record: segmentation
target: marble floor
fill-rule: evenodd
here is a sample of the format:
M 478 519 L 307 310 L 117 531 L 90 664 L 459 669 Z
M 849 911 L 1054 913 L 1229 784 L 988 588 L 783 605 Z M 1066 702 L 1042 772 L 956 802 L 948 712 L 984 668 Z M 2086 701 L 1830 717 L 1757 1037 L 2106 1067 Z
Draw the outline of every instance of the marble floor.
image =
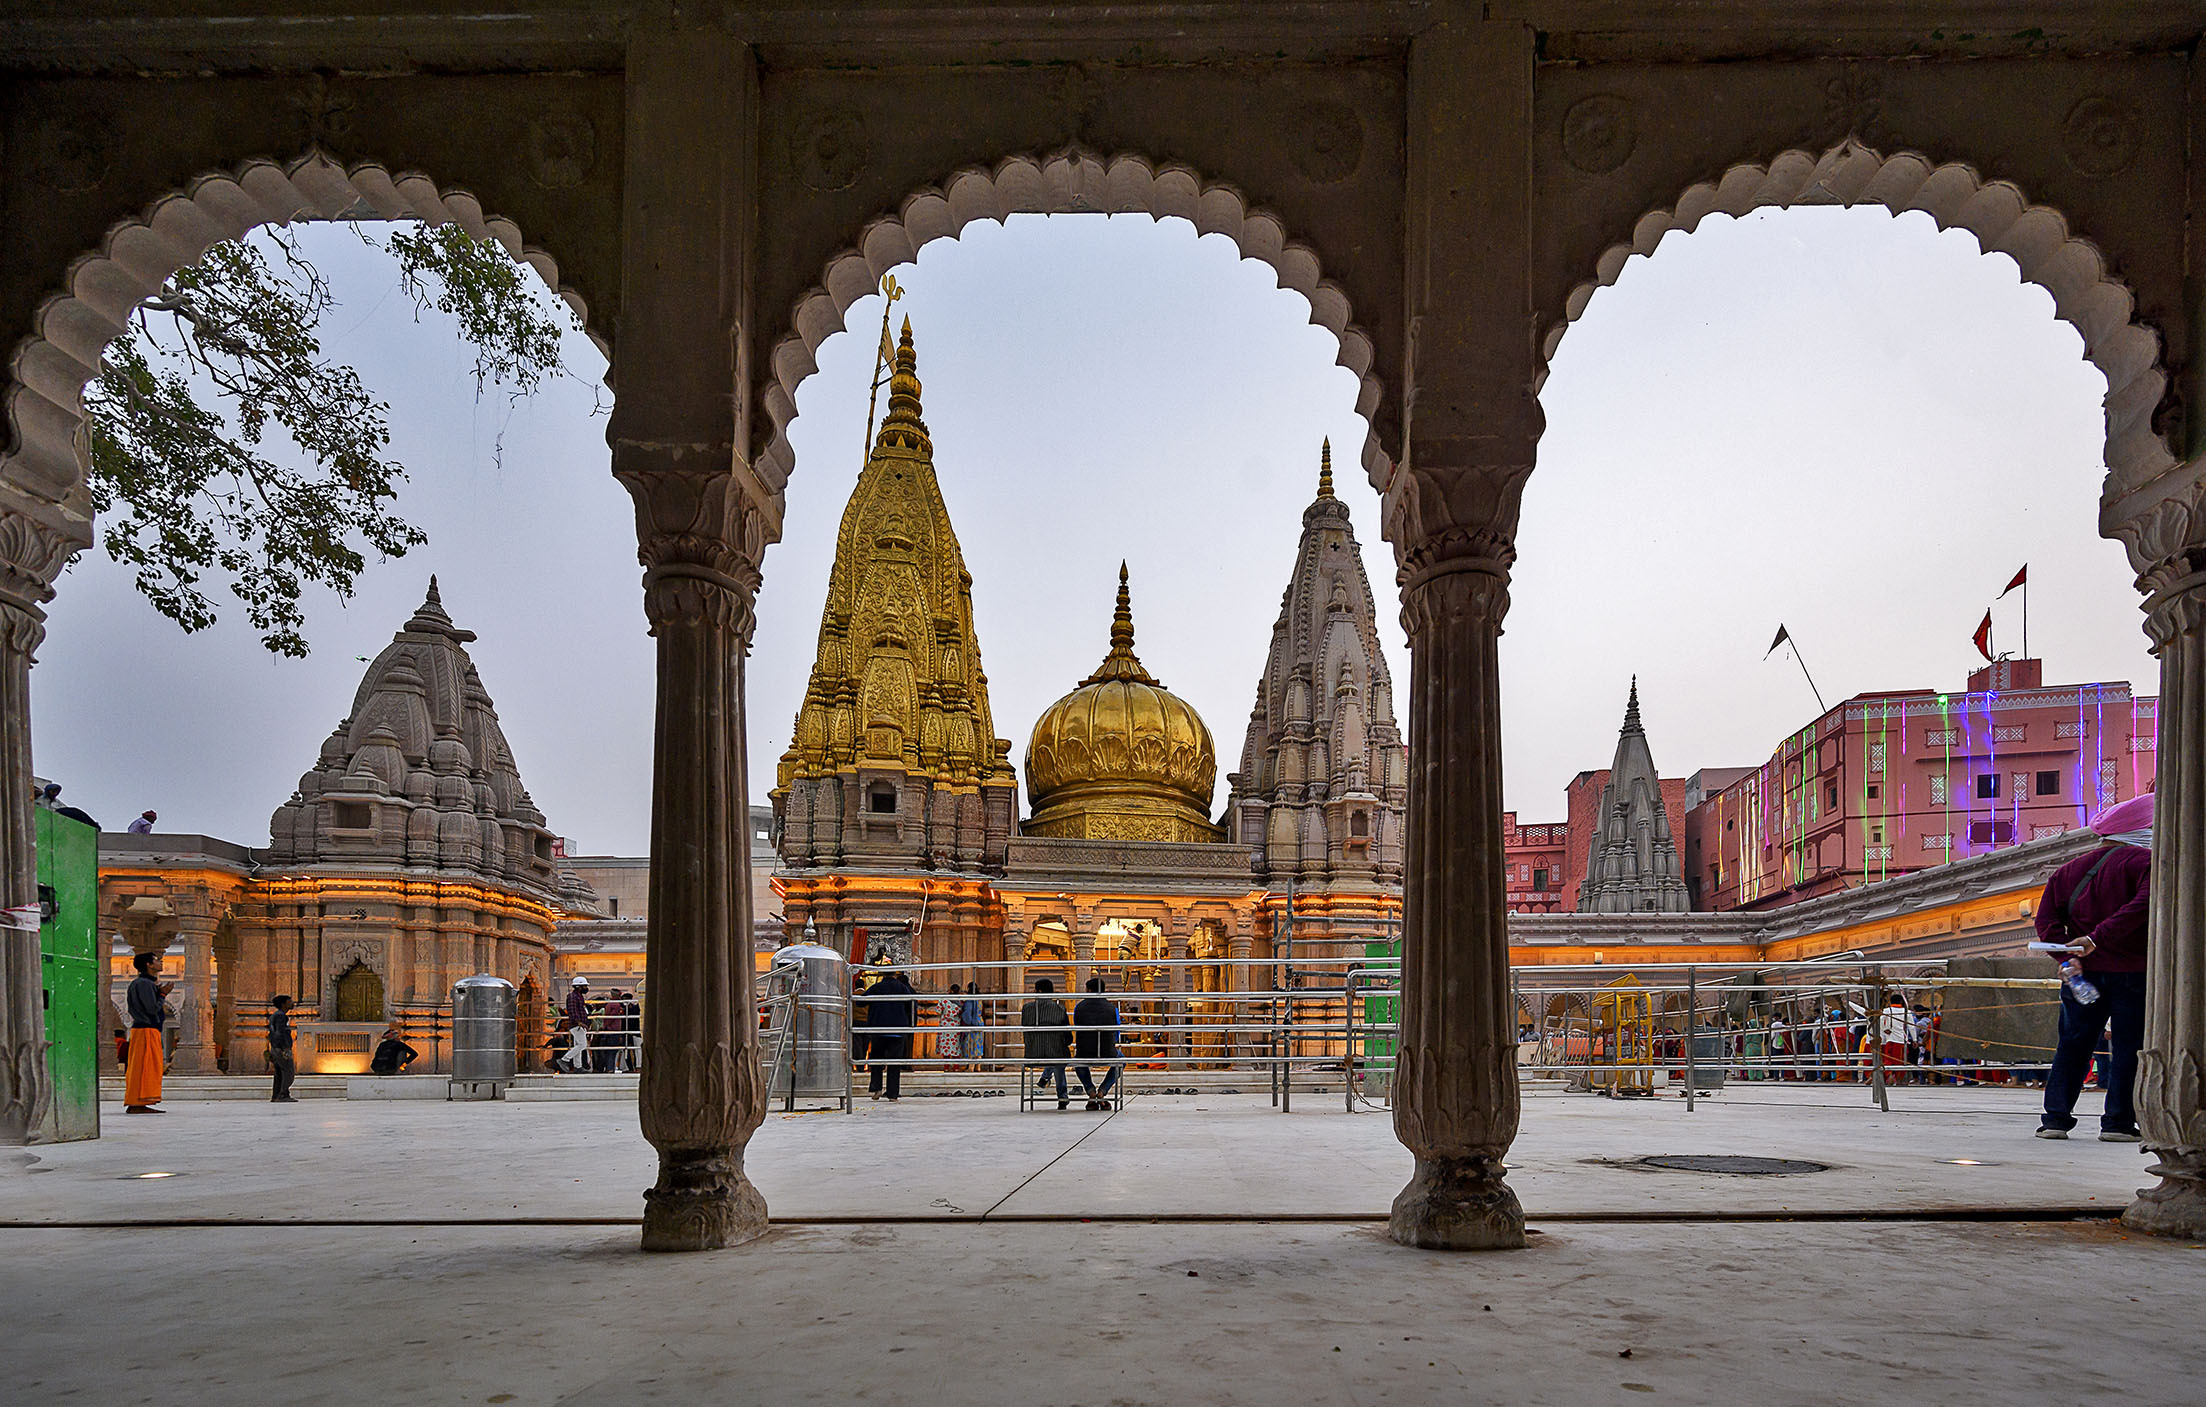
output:
M 1511 1170 L 1536 1232 L 1526 1252 L 1452 1255 L 1407 1251 L 1384 1240 L 1380 1218 L 1409 1166 L 1386 1117 L 1319 1106 L 1280 1116 L 1262 1096 L 1142 1097 L 1116 1115 L 1018 1111 L 1012 1099 L 921 1099 L 767 1118 L 748 1161 L 778 1220 L 765 1240 L 707 1256 L 642 1256 L 633 1226 L 653 1162 L 630 1109 L 608 1104 L 180 1103 L 163 1118 L 110 1118 L 102 1141 L 40 1149 L 37 1169 L 0 1179 L 0 1403 L 764 1403 L 1127 1404 L 1736 1402 L 1743 1403 L 2197 1403 L 2206 1360 L 2195 1327 L 2206 1292 L 2206 1247 L 2130 1237 L 2102 1216 L 2147 1180 L 2135 1146 L 2035 1140 L 2028 1095 L 1992 1090 L 1896 1090 L 1891 1114 L 1867 1108 L 1859 1091 L 1738 1089 L 1686 1111 L 1677 1099 L 1633 1104 L 1557 1094 L 1530 1098 Z M 1831 1171 L 1759 1179 L 1629 1167 L 1644 1155 L 1699 1152 L 1812 1158 Z

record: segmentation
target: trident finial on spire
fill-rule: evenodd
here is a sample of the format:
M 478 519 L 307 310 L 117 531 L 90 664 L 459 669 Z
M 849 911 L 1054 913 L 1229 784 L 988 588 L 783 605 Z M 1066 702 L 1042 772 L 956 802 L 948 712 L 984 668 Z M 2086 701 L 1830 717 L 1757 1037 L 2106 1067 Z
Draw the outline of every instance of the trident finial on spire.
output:
M 1331 499 L 1335 497 L 1330 456 L 1330 444 L 1329 437 L 1325 437 L 1321 449 L 1321 469 L 1317 496 L 1321 499 Z

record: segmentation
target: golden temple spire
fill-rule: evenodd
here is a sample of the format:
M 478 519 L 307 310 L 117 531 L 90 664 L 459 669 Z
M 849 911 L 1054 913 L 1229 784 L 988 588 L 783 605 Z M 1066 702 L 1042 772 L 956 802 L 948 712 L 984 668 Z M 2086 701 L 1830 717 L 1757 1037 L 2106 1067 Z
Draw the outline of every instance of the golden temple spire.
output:
M 1122 559 L 1116 600 L 1110 634 L 1111 648 L 1097 670 L 1082 682 L 1082 686 L 1111 678 L 1131 679 L 1161 686 L 1143 667 L 1133 651 L 1134 628 L 1131 616 L 1127 565 Z
M 910 320 L 907 315 L 902 325 L 900 338 L 894 354 L 893 368 L 889 382 L 890 397 L 888 413 L 882 422 L 878 446 L 891 443 L 891 429 L 903 427 L 915 428 L 924 436 L 925 429 L 921 416 L 921 384 L 916 374 L 916 357 Z
M 1331 499 L 1335 497 L 1332 474 L 1329 437 L 1325 437 L 1321 450 L 1321 468 L 1317 496 L 1321 499 Z

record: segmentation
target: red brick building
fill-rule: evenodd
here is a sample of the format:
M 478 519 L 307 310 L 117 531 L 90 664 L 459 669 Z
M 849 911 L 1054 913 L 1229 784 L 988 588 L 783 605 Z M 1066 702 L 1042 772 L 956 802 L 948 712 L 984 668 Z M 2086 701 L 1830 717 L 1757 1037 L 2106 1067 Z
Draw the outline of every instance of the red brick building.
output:
M 1978 670 L 1962 694 L 1913 691 L 1856 695 L 1784 741 L 1767 762 L 1712 792 L 1687 814 L 1683 858 L 1695 909 L 1770 908 L 2082 827 L 2103 807 L 2153 789 L 2158 700 L 2134 697 L 2126 682 L 2042 687 L 2040 660 L 2010 660 Z
M 2126 682 L 2043 687 L 2041 660 L 2003 660 L 1972 674 L 1960 695 L 1923 690 L 1863 694 L 1847 700 L 1789 738 L 1758 768 L 1701 768 L 1685 779 L 1662 778 L 1660 787 L 1694 911 L 1770 908 L 2082 827 L 2103 807 L 2153 789 L 2158 700 L 2136 697 Z M 1576 912 L 1609 768 L 1582 772 L 1567 786 L 1565 822 L 1521 825 L 1507 812 L 1503 831 L 1511 912 Z

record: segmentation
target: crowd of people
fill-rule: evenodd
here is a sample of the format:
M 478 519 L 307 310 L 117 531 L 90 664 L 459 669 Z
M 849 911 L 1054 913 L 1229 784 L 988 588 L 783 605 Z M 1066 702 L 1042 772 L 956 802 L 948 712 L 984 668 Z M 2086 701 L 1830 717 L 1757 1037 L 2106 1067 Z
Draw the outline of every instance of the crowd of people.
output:
M 634 991 L 614 990 L 603 998 L 593 997 L 587 977 L 573 977 L 565 1002 L 553 1017 L 554 1034 L 544 1051 L 545 1069 L 553 1073 L 630 1073 L 640 1068 L 642 1007 Z
M 853 1065 L 866 1068 L 869 1097 L 900 1100 L 903 1072 L 914 1062 L 923 1004 L 933 1024 L 934 1055 L 930 1067 L 957 1071 L 977 1069 L 987 1057 L 986 1027 L 979 984 L 950 984 L 943 998 L 923 998 L 904 972 L 890 969 L 853 993 L 851 1033 Z M 1108 1108 L 1125 1064 L 1119 1040 L 1123 1020 L 1102 976 L 1089 978 L 1085 994 L 1068 1015 L 1051 978 L 1036 979 L 1033 996 L 1021 1008 L 1019 1053 L 1022 1067 L 1040 1067 L 1037 1098 L 1054 1088 L 1058 1109 L 1069 1108 L 1068 1071 L 1082 1086 L 1088 1111 Z M 1094 1077 L 1097 1066 L 1104 1072 L 1099 1084 Z

